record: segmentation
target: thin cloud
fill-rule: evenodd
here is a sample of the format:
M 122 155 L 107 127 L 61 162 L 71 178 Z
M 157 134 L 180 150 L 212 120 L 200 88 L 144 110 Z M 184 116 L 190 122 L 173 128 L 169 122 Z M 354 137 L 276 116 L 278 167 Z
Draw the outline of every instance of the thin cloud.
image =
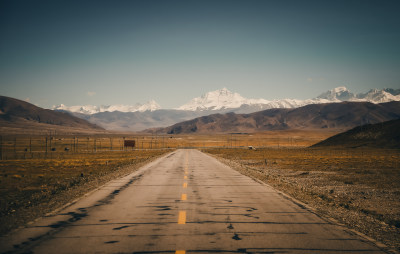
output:
M 97 92 L 88 91 L 87 94 L 89 97 L 93 97 L 96 93 Z

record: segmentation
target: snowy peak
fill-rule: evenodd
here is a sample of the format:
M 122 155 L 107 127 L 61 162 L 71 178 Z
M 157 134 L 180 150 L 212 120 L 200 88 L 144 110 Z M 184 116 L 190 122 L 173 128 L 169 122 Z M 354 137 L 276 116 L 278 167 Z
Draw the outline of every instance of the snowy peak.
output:
M 250 105 L 268 103 L 268 101 L 261 99 L 248 99 L 241 96 L 240 94 L 229 91 L 227 88 L 222 88 L 222 89 L 206 93 L 199 97 L 193 99 L 187 103 L 178 108 L 180 110 L 198 111 L 211 110 L 217 110 L 233 108 L 237 108 L 245 104 Z
M 400 89 L 396 89 L 386 88 L 382 90 L 386 92 L 387 92 L 395 96 L 400 95 Z
M 149 100 L 149 101 L 144 104 L 143 104 L 139 106 L 137 111 L 141 112 L 150 111 L 155 111 L 161 109 L 161 106 L 154 100 Z
M 61 104 L 57 106 L 53 106 L 52 109 L 55 110 L 60 110 L 72 112 L 76 113 L 89 114 L 93 114 L 103 112 L 112 112 L 116 111 L 123 112 L 137 112 L 154 111 L 160 109 L 161 109 L 161 107 L 158 103 L 153 100 L 150 100 L 144 104 L 128 105 L 120 105 L 122 104 L 114 105 L 106 105 L 96 106 L 92 105 L 78 106 L 71 106 L 69 107 L 63 104 Z
M 354 94 L 349 91 L 346 87 L 342 86 L 341 86 L 328 91 L 320 95 L 315 99 L 325 99 L 333 102 L 346 101 L 351 100 L 356 98 Z
M 400 95 L 394 95 L 390 93 L 385 91 L 386 90 L 371 89 L 370 91 L 364 94 L 358 94 L 357 97 L 359 99 L 376 103 L 382 103 L 392 101 L 397 101 L 400 99 Z

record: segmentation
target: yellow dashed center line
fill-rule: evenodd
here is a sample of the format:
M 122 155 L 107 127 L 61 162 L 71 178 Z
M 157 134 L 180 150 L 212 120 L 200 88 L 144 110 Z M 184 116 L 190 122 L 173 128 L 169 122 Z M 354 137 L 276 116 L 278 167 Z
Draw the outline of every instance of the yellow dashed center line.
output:
M 186 211 L 180 211 L 179 214 L 178 220 L 178 224 L 186 224 Z
M 178 220 L 178 224 L 186 224 L 186 211 L 179 211 Z M 184 179 L 187 179 L 188 171 L 188 153 L 186 153 L 184 172 L 185 171 Z M 187 252 L 184 250 L 177 250 L 176 249 L 175 254 L 184 254 Z M 181 194 L 181 199 L 182 201 L 186 201 L 187 199 L 187 194 Z M 188 185 L 187 182 L 184 182 L 183 184 L 183 188 L 187 188 Z

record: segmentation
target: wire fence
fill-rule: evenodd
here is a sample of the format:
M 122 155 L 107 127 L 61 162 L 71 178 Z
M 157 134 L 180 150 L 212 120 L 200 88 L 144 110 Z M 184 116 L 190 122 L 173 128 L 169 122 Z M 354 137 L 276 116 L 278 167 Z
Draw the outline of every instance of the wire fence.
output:
M 142 136 L 106 137 L 84 136 L 14 136 L 0 136 L 0 160 L 19 159 L 46 158 L 57 158 L 67 156 L 68 154 L 81 153 L 88 153 L 120 151 L 128 151 L 140 149 L 161 149 L 168 148 L 167 142 L 165 142 L 166 138 L 161 136 Z M 125 146 L 126 144 L 130 144 L 130 146 Z
M 61 135 L 39 135 L 35 136 L 15 135 L 0 136 L 0 160 L 23 159 L 48 158 L 65 158 L 72 154 L 81 153 L 90 153 L 139 150 L 150 149 L 193 148 L 237 148 L 252 149 L 267 148 L 294 149 L 307 147 L 319 141 L 319 137 L 298 137 L 290 136 L 282 137 L 274 135 L 261 135 L 230 133 L 232 134 L 208 135 L 129 135 L 124 136 L 120 135 L 90 135 L 85 136 Z M 331 150 L 331 153 L 336 151 Z

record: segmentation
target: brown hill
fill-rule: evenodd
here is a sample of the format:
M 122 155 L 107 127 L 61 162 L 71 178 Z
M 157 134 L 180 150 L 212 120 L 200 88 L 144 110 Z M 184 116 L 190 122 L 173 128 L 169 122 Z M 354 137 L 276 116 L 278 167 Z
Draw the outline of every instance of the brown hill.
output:
M 391 148 L 400 148 L 400 119 L 397 119 L 376 124 L 370 124 L 357 127 L 345 132 L 338 134 L 316 144 L 311 147 L 353 147 L 351 148 L 360 147 L 368 147 Z
M 301 129 L 334 129 L 343 131 L 367 123 L 372 124 L 400 118 L 400 102 L 393 102 L 378 104 L 374 104 L 366 102 L 343 102 L 341 103 L 315 104 L 293 109 L 273 109 L 247 114 L 237 114 L 231 113 L 210 115 L 179 123 L 166 128 L 160 128 L 152 131 L 171 134 L 190 133 L 221 133 L 244 132 L 254 132 L 272 130 Z
M 0 96 L 0 129 L 3 134 L 26 133 L 39 133 L 49 131 L 72 132 L 81 132 L 104 131 L 104 129 L 85 120 L 73 116 L 67 113 L 54 111 L 41 108 L 27 102 L 12 98 L 3 96 Z

